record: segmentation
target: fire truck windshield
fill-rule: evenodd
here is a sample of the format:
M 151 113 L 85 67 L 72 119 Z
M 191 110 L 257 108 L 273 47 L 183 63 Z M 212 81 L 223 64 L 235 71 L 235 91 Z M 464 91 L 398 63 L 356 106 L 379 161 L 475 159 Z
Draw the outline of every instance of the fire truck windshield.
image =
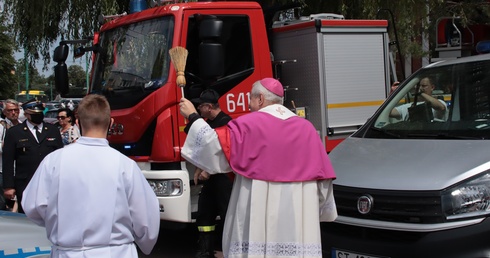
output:
M 99 39 L 100 50 L 95 59 L 91 92 L 105 95 L 111 104 L 111 108 L 116 109 L 131 107 L 140 101 L 152 92 L 165 84 L 167 80 L 168 76 L 170 61 L 168 51 L 171 46 L 173 35 L 174 23 L 173 16 L 166 16 L 122 26 L 106 31 L 101 31 Z

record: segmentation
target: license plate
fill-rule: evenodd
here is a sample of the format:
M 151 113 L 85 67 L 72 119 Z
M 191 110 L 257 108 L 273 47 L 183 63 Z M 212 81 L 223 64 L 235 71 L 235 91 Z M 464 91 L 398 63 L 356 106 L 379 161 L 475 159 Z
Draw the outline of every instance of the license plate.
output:
M 384 257 L 379 256 L 375 256 L 368 254 L 357 253 L 355 252 L 343 250 L 335 249 L 333 247 L 332 252 L 332 258 L 390 258 L 388 257 L 382 256 Z

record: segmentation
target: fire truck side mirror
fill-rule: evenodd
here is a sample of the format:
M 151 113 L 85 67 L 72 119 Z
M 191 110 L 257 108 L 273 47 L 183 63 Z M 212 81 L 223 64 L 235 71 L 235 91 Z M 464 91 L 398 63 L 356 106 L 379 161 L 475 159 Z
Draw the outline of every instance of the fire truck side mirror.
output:
M 74 51 L 73 55 L 75 59 L 83 56 L 85 53 L 86 52 L 84 47 L 77 47 L 79 48 L 75 48 Z
M 224 52 L 223 47 L 219 41 L 222 33 L 223 22 L 215 17 L 211 16 L 201 21 L 200 26 L 199 37 L 201 40 L 199 47 L 199 60 L 206 60 L 206 62 L 200 62 L 200 66 L 199 69 L 201 78 L 214 80 L 218 78 L 223 76 L 224 72 Z
M 68 56 L 69 51 L 69 47 L 68 46 L 63 44 L 55 48 L 53 57 L 53 61 L 58 62 L 65 62 Z
M 63 44 L 57 47 L 56 47 L 54 51 L 53 60 L 58 63 L 54 68 L 55 78 L 55 88 L 62 96 L 67 94 L 69 91 L 68 73 L 67 66 L 65 62 L 67 58 L 69 51 L 69 46 Z
M 223 21 L 220 20 L 213 16 L 207 16 L 201 21 L 200 25 L 199 34 L 199 38 L 204 41 L 205 40 L 215 39 L 215 40 L 220 38 L 222 33 Z
M 67 66 L 64 62 L 60 62 L 54 67 L 55 79 L 55 87 L 58 92 L 63 96 L 63 95 L 68 94 L 69 90 L 68 73 Z

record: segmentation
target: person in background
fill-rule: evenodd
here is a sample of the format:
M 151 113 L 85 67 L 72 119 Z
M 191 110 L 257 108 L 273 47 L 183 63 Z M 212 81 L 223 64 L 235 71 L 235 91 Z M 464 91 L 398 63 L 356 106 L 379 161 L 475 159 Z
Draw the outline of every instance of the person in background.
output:
M 418 98 L 416 105 L 419 105 L 423 103 L 427 103 L 431 107 L 434 118 L 443 121 L 447 120 L 448 112 L 447 105 L 443 100 L 432 97 L 432 93 L 435 88 L 435 86 L 432 79 L 428 77 L 425 77 L 420 80 L 419 85 L 419 90 L 416 94 Z M 409 108 L 415 105 L 413 103 L 407 103 L 396 107 L 391 111 L 390 116 L 391 117 L 405 121 L 409 120 Z
M 18 105 L 20 109 L 19 116 L 19 120 L 22 122 L 24 122 L 26 119 L 25 113 L 23 108 L 23 104 L 22 102 L 18 102 Z
M 391 94 L 398 88 L 400 83 L 399 81 L 395 81 L 390 87 L 390 91 L 389 94 Z
M 24 192 L 25 198 L 21 201 L 27 217 L 37 224 L 46 228 L 48 239 L 52 242 L 51 257 L 71 257 L 138 258 L 135 242 L 143 253 L 149 254 L 157 241 L 160 228 L 160 210 L 157 198 L 135 161 L 130 159 L 109 146 L 107 139 L 107 129 L 113 122 L 110 116 L 110 108 L 106 98 L 100 95 L 91 94 L 83 98 L 79 106 L 77 123 L 82 129 L 82 137 L 72 144 L 50 154 L 42 161 Z
M 187 161 L 211 174 L 235 171 L 235 179 L 226 216 L 223 237 L 223 253 L 226 258 L 243 257 L 322 257 L 320 221 L 333 221 L 337 216 L 332 184 L 335 174 L 322 141 L 313 125 L 307 120 L 296 115 L 283 105 L 284 90 L 282 85 L 277 79 L 265 78 L 254 83 L 250 95 L 250 113 L 239 117 L 231 121 L 225 126 L 213 129 L 197 114 L 193 104 L 183 97 L 180 103 L 180 112 L 191 124 L 181 154 Z
M 3 126 L 5 130 L 10 128 L 20 123 L 22 123 L 20 119 L 19 120 L 20 108 L 18 102 L 12 99 L 8 99 L 4 101 L 4 108 L 2 112 L 5 117 L 1 122 L 0 120 L 0 126 Z M 3 134 L 2 141 L 5 136 Z
M 198 211 L 196 221 L 199 233 L 198 244 L 198 248 L 195 258 L 214 258 L 215 240 L 222 237 L 222 227 L 225 218 L 233 184 L 230 176 L 226 174 L 219 174 L 211 175 L 205 171 L 197 167 L 194 176 L 194 181 L 196 185 L 200 180 L 204 183 L 199 196 Z M 226 125 L 232 118 L 220 109 L 218 102 L 220 95 L 211 88 L 202 92 L 199 98 L 191 100 L 196 105 L 201 117 L 205 118 L 211 128 L 215 128 Z M 216 217 L 220 215 L 220 227 L 217 227 Z M 190 125 L 189 123 L 184 129 L 184 132 L 188 132 Z
M 43 112 L 44 108 L 42 103 L 33 99 L 23 104 L 23 108 L 27 119 L 22 123 L 16 125 L 7 130 L 4 141 L 2 157 L 3 161 L 3 171 L 4 195 L 6 199 L 12 199 L 16 197 L 19 204 L 22 199 L 22 193 L 29 182 L 38 166 L 45 156 L 55 150 L 63 147 L 60 134 L 58 128 L 48 123 L 43 123 L 44 116 Z M 23 213 L 22 205 L 18 206 L 18 212 Z
M 73 101 L 71 100 L 70 99 L 67 105 L 67 107 L 68 109 L 73 111 L 75 107 Z
M 4 139 L 6 134 L 6 131 L 13 126 L 17 125 L 21 122 L 19 118 L 20 109 L 19 104 L 16 100 L 10 99 L 5 100 L 3 105 L 4 107 L 2 111 L 2 117 L 5 119 L 0 120 L 0 155 L 2 152 Z M 17 211 L 17 203 L 14 197 L 14 200 L 8 199 L 4 200 L 3 194 L 3 181 L 2 164 L 2 160 L 1 156 L 0 157 L 0 183 L 1 199 L 5 202 L 2 204 L 0 204 L 0 209 L 4 209 L 9 210 L 15 212 Z
M 59 109 L 57 118 L 60 126 L 60 132 L 62 137 L 62 141 L 64 145 L 67 145 L 74 142 L 79 138 L 80 138 L 80 133 L 78 127 L 74 127 L 75 121 L 75 117 L 72 111 L 68 109 L 64 108 L 66 109 Z

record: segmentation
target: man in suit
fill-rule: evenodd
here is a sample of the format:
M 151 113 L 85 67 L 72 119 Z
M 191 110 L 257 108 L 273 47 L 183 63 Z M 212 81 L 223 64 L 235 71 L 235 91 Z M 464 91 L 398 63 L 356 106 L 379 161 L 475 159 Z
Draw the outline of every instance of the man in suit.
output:
M 23 214 L 23 210 L 20 204 L 22 199 L 22 193 L 32 177 L 38 166 L 45 156 L 55 150 L 63 147 L 61 136 L 58 129 L 53 125 L 47 123 L 43 123 L 44 115 L 44 107 L 42 103 L 34 99 L 27 102 L 22 105 L 26 118 L 24 122 L 10 128 L 6 133 L 2 155 L 3 161 L 3 172 L 4 194 L 5 198 L 12 199 L 16 196 L 19 206 L 17 210 Z

